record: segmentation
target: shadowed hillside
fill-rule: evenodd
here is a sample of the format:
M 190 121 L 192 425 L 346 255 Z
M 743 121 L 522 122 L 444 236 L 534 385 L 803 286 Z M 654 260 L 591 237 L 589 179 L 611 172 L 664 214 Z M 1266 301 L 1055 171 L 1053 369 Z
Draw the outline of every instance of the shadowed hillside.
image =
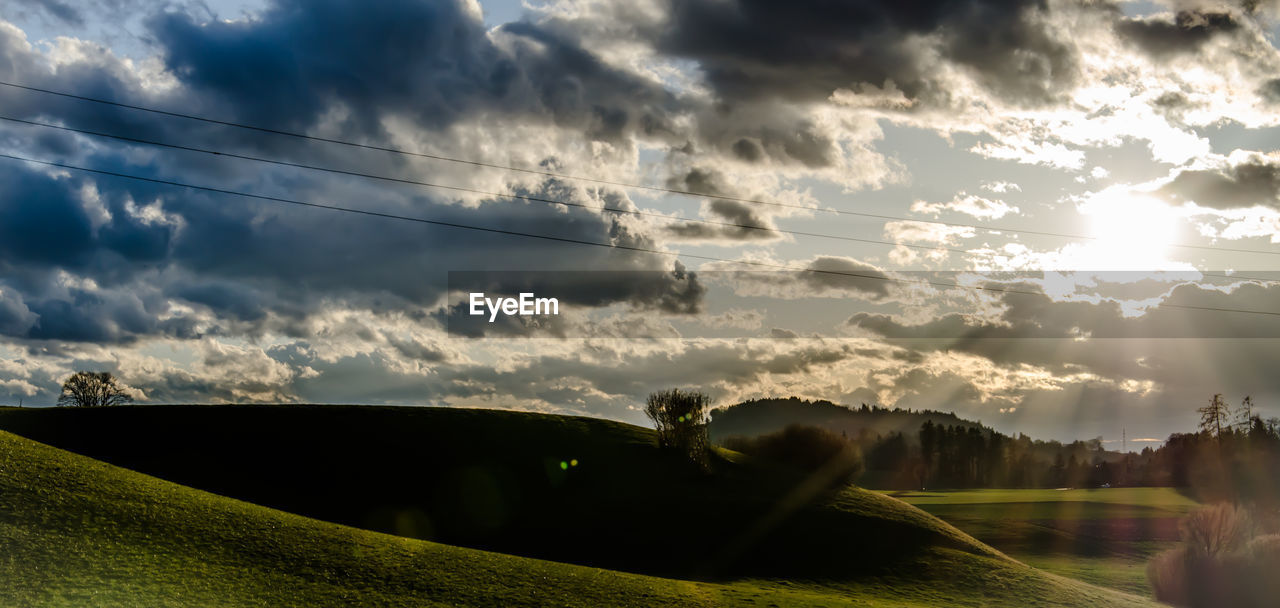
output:
M 893 500 L 850 490 L 829 498 L 826 509 L 898 529 L 921 528 L 920 538 L 933 539 L 877 575 L 850 576 L 847 580 L 793 584 L 754 579 L 720 584 L 663 579 L 528 559 L 405 539 L 329 524 L 209 494 L 108 465 L 0 432 L 0 542 L 7 558 L 0 561 L 0 604 L 29 606 L 332 605 L 740 605 L 744 604 L 926 606 L 934 605 L 1141 606 L 1147 602 L 1045 574 L 999 556 L 924 513 Z M 28 429 L 62 427 L 93 410 L 50 410 L 34 414 L 5 410 L 6 425 L 20 419 Z M 121 419 L 136 423 L 149 414 L 173 423 L 194 409 L 210 412 L 261 412 L 259 407 L 156 408 L 135 408 Z M 883 548 L 872 539 L 824 556 L 842 561 L 849 553 L 877 553 Z M 86 418 L 104 435 L 117 430 L 101 416 L 130 410 L 101 410 Z M 802 550 L 789 556 L 812 564 L 817 556 Z M 826 548 L 817 534 L 805 548 Z M 619 529 L 633 531 L 623 516 L 614 522 Z M 463 411 L 461 416 L 493 416 L 493 412 Z M 291 408 L 302 416 L 320 408 Z M 562 419 L 571 425 L 592 423 L 578 419 Z M 687 542 L 678 536 L 667 536 L 676 545 Z M 140 452 L 139 443 L 118 442 Z
M 713 474 L 704 474 L 658 450 L 651 430 L 606 420 L 500 411 L 441 408 L 341 406 L 135 406 L 126 408 L 0 409 L 0 428 L 65 449 L 185 485 L 318 519 L 406 536 L 549 559 L 656 574 L 712 578 L 729 575 L 845 577 L 890 571 L 928 546 L 950 547 L 980 555 L 996 555 L 994 551 L 922 512 L 874 493 L 850 488 L 841 494 L 838 508 L 822 487 L 809 487 L 793 473 L 750 465 L 730 452 L 715 457 Z

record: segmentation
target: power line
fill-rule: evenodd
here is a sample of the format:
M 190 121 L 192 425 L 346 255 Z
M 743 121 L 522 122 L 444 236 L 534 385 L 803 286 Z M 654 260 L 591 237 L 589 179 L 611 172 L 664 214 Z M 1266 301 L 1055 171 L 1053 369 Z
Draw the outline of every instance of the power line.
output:
M 780 228 L 679 216 L 669 216 L 659 213 L 613 208 L 605 206 L 597 207 L 585 204 L 533 196 L 488 191 L 466 187 L 454 186 L 422 181 L 306 164 L 156 141 L 0 115 L 1 120 L 32 126 L 47 128 L 128 142 L 256 162 L 397 183 L 456 191 L 489 196 L 602 211 L 616 214 L 658 218 L 667 221 L 676 221 L 747 230 L 755 230 L 783 234 L 904 247 L 933 251 L 939 250 L 968 255 L 974 254 L 972 250 L 942 245 L 921 245 L 898 241 L 891 241 L 784 229 Z M 1238 280 L 1250 280 L 1264 282 L 1280 282 L 1280 279 L 1268 279 L 1239 275 L 1230 275 L 1199 271 L 1202 276 Z
M 779 270 L 866 279 L 893 283 L 922 285 L 1041 297 L 1047 297 L 1046 293 L 997 287 L 924 280 L 913 281 L 885 275 L 794 266 L 750 260 L 733 259 L 588 240 L 487 227 L 324 204 L 200 185 L 79 166 L 0 153 L 0 158 L 145 182 L 279 203 L 438 226 L 587 246 L 591 246 L 678 258 L 686 258 Z M 1158 306 L 1180 309 L 1274 316 L 1280 316 L 1280 311 L 1267 311 L 1162 303 Z
M 585 204 L 533 196 L 488 191 L 466 187 L 448 185 L 422 181 L 306 164 L 156 141 L 4 116 L 0 114 L 0 120 L 141 144 L 290 167 L 411 185 L 443 189 L 480 195 L 596 210 L 612 213 L 732 228 L 865 243 L 898 246 L 934 251 L 943 250 L 964 254 L 971 253 L 964 249 L 939 245 L 935 246 L 793 230 L 748 224 L 666 215 L 659 213 L 595 206 Z
M 904 221 L 982 230 L 997 233 L 1014 233 L 1072 239 L 1097 240 L 1097 237 L 1056 232 L 1009 228 L 979 224 L 922 219 L 820 207 L 809 207 L 804 205 L 716 194 L 581 176 L 412 151 L 401 148 L 368 144 L 210 118 L 197 115 L 165 110 L 30 86 L 0 80 L 0 85 L 18 89 L 190 120 L 325 143 L 487 168 L 656 192 L 743 203 L 894 221 Z M 1280 251 L 1270 251 L 1175 243 L 1170 247 L 1226 252 L 1280 255 Z

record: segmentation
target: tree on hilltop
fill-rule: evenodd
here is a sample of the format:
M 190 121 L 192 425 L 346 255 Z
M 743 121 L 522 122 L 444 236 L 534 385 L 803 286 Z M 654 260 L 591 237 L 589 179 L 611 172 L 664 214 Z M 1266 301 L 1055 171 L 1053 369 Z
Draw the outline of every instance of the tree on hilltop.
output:
M 706 413 L 710 403 L 709 397 L 702 393 L 677 389 L 672 389 L 651 394 L 646 401 L 645 413 L 654 424 L 658 434 L 658 442 L 660 447 L 681 453 L 701 467 L 706 468 L 709 445 Z
M 61 393 L 57 402 L 58 406 L 92 407 L 116 406 L 131 403 L 133 399 L 110 372 L 98 372 L 80 371 L 74 374 L 63 383 Z

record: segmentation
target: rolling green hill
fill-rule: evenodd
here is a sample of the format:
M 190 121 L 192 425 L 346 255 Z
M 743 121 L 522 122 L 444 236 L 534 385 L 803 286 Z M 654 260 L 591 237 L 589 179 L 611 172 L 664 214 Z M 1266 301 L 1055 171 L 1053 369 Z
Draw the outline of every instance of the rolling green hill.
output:
M 188 486 L 314 518 L 400 535 L 514 554 L 666 576 L 714 578 L 722 576 L 847 576 L 891 572 L 922 547 L 941 546 L 984 556 L 995 552 L 950 527 L 933 527 L 925 514 L 870 492 L 850 490 L 844 507 L 833 507 L 818 488 L 806 491 L 795 476 L 717 457 L 714 475 L 702 474 L 657 449 L 652 430 L 606 420 L 503 411 L 444 408 L 341 406 L 137 406 L 109 408 L 0 409 L 0 427 L 31 439 Z
M 853 488 L 803 501 L 785 475 L 763 476 L 749 465 L 722 457 L 713 476 L 692 476 L 654 452 L 648 431 L 605 421 L 503 412 L 396 408 L 154 406 L 97 410 L 0 410 L 0 427 L 61 440 L 195 481 L 293 502 L 329 499 L 337 503 L 314 509 L 342 515 L 373 507 L 373 523 L 444 538 L 474 534 L 475 543 L 525 550 L 524 555 L 558 553 L 583 564 L 620 563 L 644 572 L 669 571 L 673 580 L 510 556 L 396 537 L 309 519 L 195 490 L 0 433 L 0 581 L 0 605 L 135 605 L 536 604 L 778 604 L 971 605 L 1144 605 L 1144 601 L 1045 574 L 1013 561 L 940 521 L 901 502 Z M 378 486 L 391 480 L 433 490 L 417 494 Z M 483 470 L 482 484 L 458 471 Z M 257 443 L 275 437 L 281 449 Z M 410 435 L 421 441 L 397 444 Z

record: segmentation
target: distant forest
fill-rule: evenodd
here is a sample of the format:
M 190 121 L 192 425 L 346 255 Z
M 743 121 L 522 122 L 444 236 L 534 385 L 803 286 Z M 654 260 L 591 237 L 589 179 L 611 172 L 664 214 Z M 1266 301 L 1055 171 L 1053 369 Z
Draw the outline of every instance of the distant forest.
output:
M 893 409 L 864 404 L 854 409 L 822 400 L 811 401 L 795 398 L 753 400 L 711 412 L 709 430 L 713 440 L 722 443 L 730 437 L 772 433 L 792 425 L 815 426 L 839 434 L 862 451 L 865 469 L 859 485 L 883 489 L 959 488 L 1037 488 L 1127 486 L 1169 486 L 1191 488 L 1204 498 L 1276 500 L 1280 463 L 1280 419 L 1261 420 L 1248 397 L 1238 408 L 1229 408 L 1218 394 L 1199 410 L 1202 428 L 1194 432 L 1172 434 L 1161 448 L 1124 453 L 1104 449 L 1101 438 L 1069 442 L 1035 440 L 1021 433 L 1014 438 L 952 414 L 928 410 Z

